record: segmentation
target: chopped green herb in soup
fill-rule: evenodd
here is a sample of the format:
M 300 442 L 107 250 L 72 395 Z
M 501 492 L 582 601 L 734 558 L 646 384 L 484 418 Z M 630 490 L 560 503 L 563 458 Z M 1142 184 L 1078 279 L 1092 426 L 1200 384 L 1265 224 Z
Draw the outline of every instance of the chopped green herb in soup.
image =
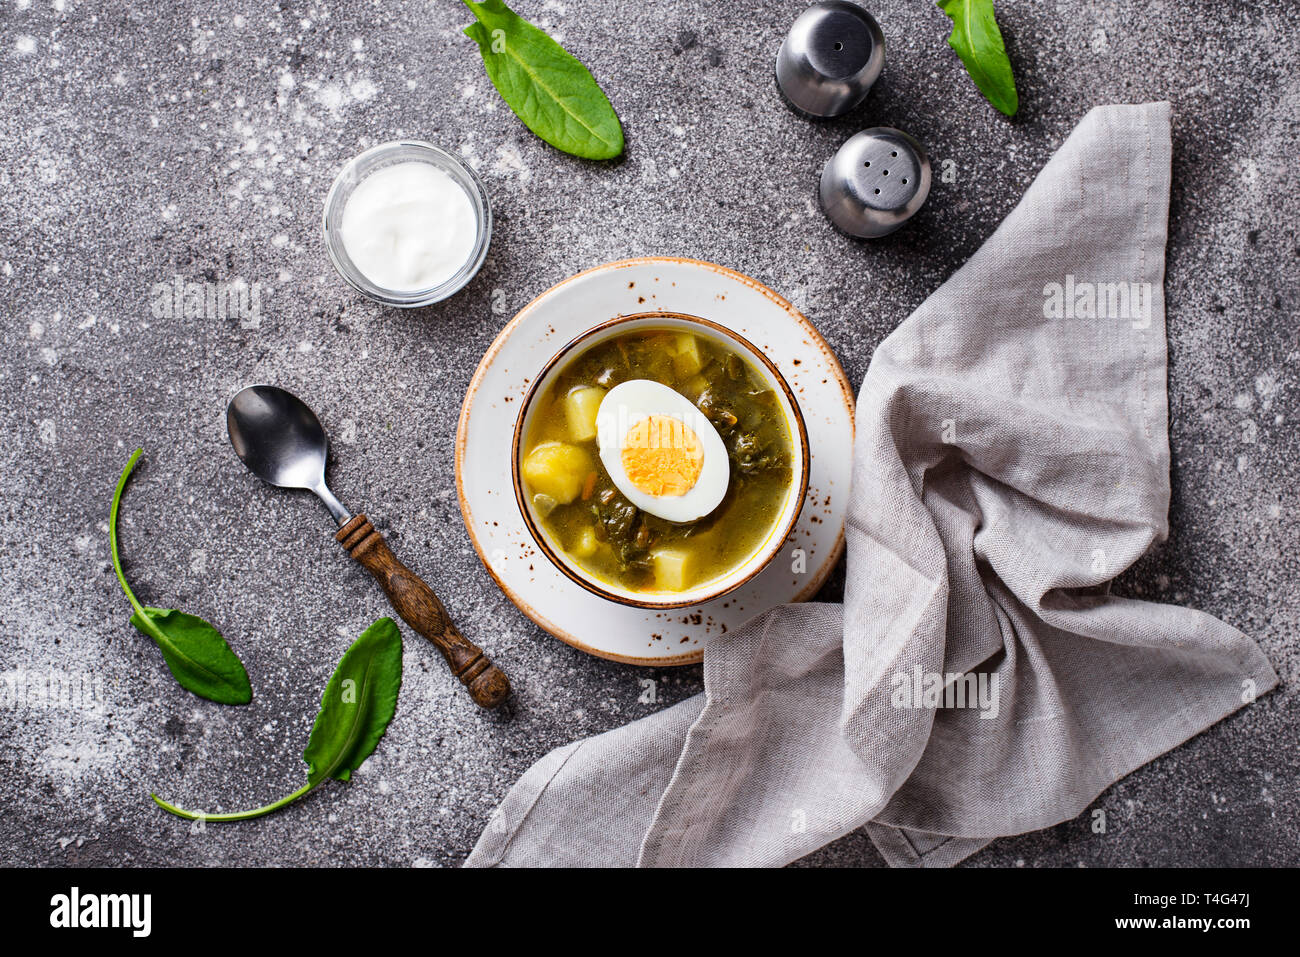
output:
M 673 328 L 641 329 L 601 341 L 572 358 L 537 402 L 522 451 L 521 476 L 535 515 L 567 556 L 595 578 L 634 591 L 684 591 L 722 577 L 750 558 L 767 540 L 785 504 L 791 485 L 792 444 L 790 427 L 778 398 L 749 362 L 719 338 Z

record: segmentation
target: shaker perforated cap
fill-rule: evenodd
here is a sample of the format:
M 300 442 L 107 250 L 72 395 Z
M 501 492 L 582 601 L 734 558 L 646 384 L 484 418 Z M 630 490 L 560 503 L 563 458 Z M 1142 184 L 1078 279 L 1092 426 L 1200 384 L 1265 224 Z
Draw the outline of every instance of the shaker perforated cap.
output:
M 924 148 L 913 136 L 893 128 L 876 126 L 853 135 L 826 164 L 821 175 L 819 194 L 823 210 L 836 226 L 850 235 L 865 238 L 875 238 L 889 234 L 906 222 L 925 202 L 931 186 L 931 168 Z
M 843 0 L 826 0 L 808 8 L 795 20 L 777 55 L 776 74 L 778 86 L 790 105 L 797 111 L 812 117 L 825 118 L 843 115 L 863 101 L 883 68 L 885 51 L 884 36 L 876 20 L 864 8 Z

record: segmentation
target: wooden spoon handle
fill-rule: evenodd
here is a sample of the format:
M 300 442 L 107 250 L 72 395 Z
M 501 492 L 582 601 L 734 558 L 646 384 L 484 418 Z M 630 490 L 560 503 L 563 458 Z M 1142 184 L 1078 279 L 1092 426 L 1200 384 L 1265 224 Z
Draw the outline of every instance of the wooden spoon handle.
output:
M 507 698 L 511 689 L 507 678 L 476 645 L 466 639 L 450 620 L 443 605 L 427 583 L 398 560 L 380 534 L 362 513 L 354 516 L 338 530 L 335 537 L 360 564 L 367 569 L 383 588 L 393 607 L 407 624 L 438 647 L 453 672 L 468 689 L 474 701 L 484 708 L 495 708 Z

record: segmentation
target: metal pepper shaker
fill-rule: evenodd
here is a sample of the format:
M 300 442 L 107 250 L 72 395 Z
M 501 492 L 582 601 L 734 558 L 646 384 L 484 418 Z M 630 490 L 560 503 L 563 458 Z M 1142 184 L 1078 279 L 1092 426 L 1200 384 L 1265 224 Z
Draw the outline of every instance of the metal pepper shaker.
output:
M 808 8 L 795 20 L 777 55 L 776 77 L 779 88 L 789 104 L 798 112 L 811 117 L 826 118 L 843 115 L 863 101 L 884 66 L 885 40 L 878 23 L 866 9 L 844 0 L 825 0 Z
M 838 228 L 851 235 L 863 238 L 877 238 L 895 231 L 923 205 L 931 187 L 931 168 L 925 149 L 915 138 L 900 130 L 887 127 L 874 127 L 851 136 L 825 165 L 820 180 L 819 196 L 824 212 Z

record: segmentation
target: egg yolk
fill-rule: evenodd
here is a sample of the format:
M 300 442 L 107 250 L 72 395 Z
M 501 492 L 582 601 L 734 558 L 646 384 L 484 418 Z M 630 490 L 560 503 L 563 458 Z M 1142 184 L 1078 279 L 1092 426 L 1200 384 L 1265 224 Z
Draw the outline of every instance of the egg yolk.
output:
M 632 426 L 624 437 L 621 450 L 621 462 L 627 478 L 634 487 L 646 494 L 659 497 L 684 495 L 696 484 L 701 473 L 704 455 L 702 446 L 696 433 L 680 420 L 668 416 L 651 415 Z

